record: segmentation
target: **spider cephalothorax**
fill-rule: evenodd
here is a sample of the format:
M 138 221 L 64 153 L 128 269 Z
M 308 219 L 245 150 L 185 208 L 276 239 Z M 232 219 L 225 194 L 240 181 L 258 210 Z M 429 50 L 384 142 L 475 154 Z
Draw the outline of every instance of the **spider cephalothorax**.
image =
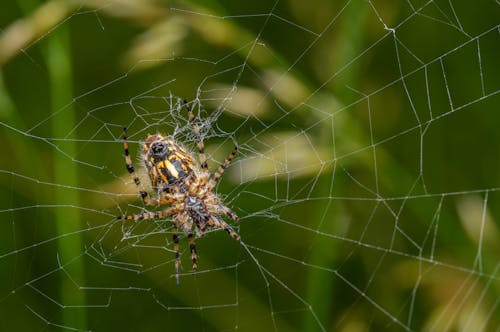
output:
M 174 244 L 176 280 L 179 281 L 179 269 L 178 232 L 179 228 L 186 234 L 190 242 L 190 249 L 193 266 L 193 270 L 197 270 L 197 257 L 193 231 L 199 236 L 203 236 L 207 230 L 219 228 L 224 229 L 233 239 L 240 240 L 239 235 L 221 218 L 225 216 L 239 222 L 239 217 L 221 202 L 220 198 L 212 191 L 225 170 L 229 166 L 237 151 L 236 145 L 229 156 L 212 176 L 209 172 L 204 151 L 204 146 L 197 123 L 193 123 L 193 129 L 197 138 L 200 164 L 199 168 L 189 153 L 174 141 L 172 137 L 157 134 L 148 136 L 143 145 L 143 158 L 153 189 L 158 193 L 153 200 L 144 189 L 134 170 L 128 148 L 126 129 L 124 127 L 124 146 L 126 167 L 139 191 L 140 195 L 147 206 L 158 206 L 169 205 L 166 209 L 153 212 L 146 212 L 134 215 L 124 215 L 116 217 L 119 219 L 134 220 L 170 218 L 173 224 L 173 240 Z M 191 109 L 187 106 L 190 123 L 195 119 Z

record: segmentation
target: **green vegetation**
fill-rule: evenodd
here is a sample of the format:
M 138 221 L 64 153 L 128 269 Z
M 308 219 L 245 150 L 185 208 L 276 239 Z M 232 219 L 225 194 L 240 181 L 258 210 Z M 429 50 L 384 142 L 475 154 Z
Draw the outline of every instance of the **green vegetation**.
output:
M 498 4 L 431 1 L 306 1 L 209 2 L 20 0 L 3 3 L 0 18 L 0 137 L 3 149 L 0 170 L 0 331 L 60 330 L 125 331 L 188 330 L 219 331 L 405 331 L 492 331 L 498 326 L 499 266 L 500 170 Z M 181 105 L 184 98 L 194 104 L 213 171 L 236 143 L 240 151 L 216 191 L 243 220 L 237 227 L 243 244 L 219 231 L 197 240 L 200 272 L 191 274 L 187 238 L 181 237 L 183 275 L 179 286 L 175 284 L 170 221 L 117 222 L 113 216 L 140 212 L 142 204 L 123 164 L 122 127 L 128 127 L 133 162 L 140 173 L 140 141 L 153 131 L 170 134 L 195 152 L 195 138 Z

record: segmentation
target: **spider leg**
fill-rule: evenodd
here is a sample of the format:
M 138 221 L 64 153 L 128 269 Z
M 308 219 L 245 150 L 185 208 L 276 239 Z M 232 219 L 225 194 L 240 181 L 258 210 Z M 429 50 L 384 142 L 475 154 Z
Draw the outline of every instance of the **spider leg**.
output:
M 162 196 L 160 196 L 158 200 L 151 201 L 149 205 L 154 206 L 160 206 L 168 204 L 172 204 L 172 205 L 176 203 L 183 202 L 185 199 L 186 195 L 182 193 L 169 193 Z
M 238 241 L 240 240 L 240 236 L 234 231 L 234 229 L 220 218 L 217 218 L 218 227 L 219 227 L 225 230 L 228 234 L 230 236 L 234 239 Z
M 206 187 L 206 191 L 211 191 L 215 186 L 227 167 L 228 167 L 235 156 L 237 152 L 238 149 L 239 148 L 235 145 L 232 151 L 228 157 L 223 164 L 221 164 L 216 172 L 210 179 Z
M 192 261 L 192 267 L 193 271 L 197 271 L 197 255 L 196 246 L 193 233 L 189 233 L 188 236 L 190 249 Z
M 139 193 L 143 201 L 146 205 L 150 205 L 149 197 L 142 184 L 139 178 L 135 173 L 128 147 L 127 136 L 127 131 L 125 126 L 123 129 L 123 142 L 125 158 L 126 168 L 128 172 L 133 180 L 136 186 L 139 190 Z
M 239 222 L 240 220 L 239 216 L 237 214 L 227 207 L 222 205 L 221 208 L 223 212 L 223 214 L 227 216 L 233 220 Z
M 186 107 L 188 112 L 189 122 L 191 122 L 193 127 L 193 130 L 197 138 L 197 145 L 199 153 L 199 158 L 201 169 L 203 173 L 209 174 L 209 172 L 205 154 L 204 151 L 204 143 L 200 133 L 199 126 L 194 121 L 194 114 L 191 108 L 186 100 L 184 100 L 184 104 Z
M 164 210 L 151 212 L 145 212 L 137 214 L 131 215 L 121 215 L 116 217 L 117 220 L 133 220 L 135 221 L 151 219 L 163 219 L 176 213 L 179 211 L 178 208 L 170 207 Z
M 179 284 L 179 271 L 180 261 L 179 246 L 179 242 L 178 229 L 179 228 L 175 227 L 173 229 L 173 237 L 175 256 L 175 270 L 176 284 Z

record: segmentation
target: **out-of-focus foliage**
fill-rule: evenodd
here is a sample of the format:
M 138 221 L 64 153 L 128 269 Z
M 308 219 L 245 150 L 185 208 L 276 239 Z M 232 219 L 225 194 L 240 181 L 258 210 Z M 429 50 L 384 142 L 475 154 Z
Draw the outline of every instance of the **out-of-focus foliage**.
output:
M 0 14 L 0 140 L 4 151 L 0 163 L 0 317 L 0 331 L 57 330 L 58 325 L 92 331 L 216 330 L 343 331 L 391 330 L 486 331 L 498 327 L 500 180 L 499 82 L 498 4 L 431 1 L 244 1 L 45 1 L 6 1 Z M 202 116 L 219 115 L 206 131 L 212 170 L 227 156 L 233 140 L 241 146 L 237 166 L 230 168 L 218 190 L 243 219 L 239 232 L 253 256 L 219 232 L 199 241 L 200 274 L 184 276 L 179 287 L 174 284 L 170 232 L 159 234 L 166 247 L 134 247 L 121 251 L 123 227 L 113 223 L 113 215 L 141 210 L 133 184 L 126 177 L 120 142 L 121 125 L 130 125 L 136 143 L 150 130 L 175 131 L 172 117 L 162 121 L 164 109 L 142 95 L 169 98 L 169 94 L 202 101 Z M 110 250 L 117 261 L 157 267 L 138 273 L 107 267 Z M 141 149 L 134 145 L 135 163 Z M 153 226 L 144 225 L 144 232 L 152 232 Z M 222 272 L 202 274 L 223 267 Z M 189 258 L 182 265 L 188 270 Z

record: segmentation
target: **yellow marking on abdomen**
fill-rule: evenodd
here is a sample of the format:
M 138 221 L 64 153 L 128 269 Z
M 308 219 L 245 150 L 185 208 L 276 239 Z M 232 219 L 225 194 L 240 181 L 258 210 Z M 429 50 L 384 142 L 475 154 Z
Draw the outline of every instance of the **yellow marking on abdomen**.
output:
M 179 174 L 177 170 L 173 164 L 167 160 L 164 160 L 163 163 L 167 169 L 174 178 L 178 178 L 179 176 Z

